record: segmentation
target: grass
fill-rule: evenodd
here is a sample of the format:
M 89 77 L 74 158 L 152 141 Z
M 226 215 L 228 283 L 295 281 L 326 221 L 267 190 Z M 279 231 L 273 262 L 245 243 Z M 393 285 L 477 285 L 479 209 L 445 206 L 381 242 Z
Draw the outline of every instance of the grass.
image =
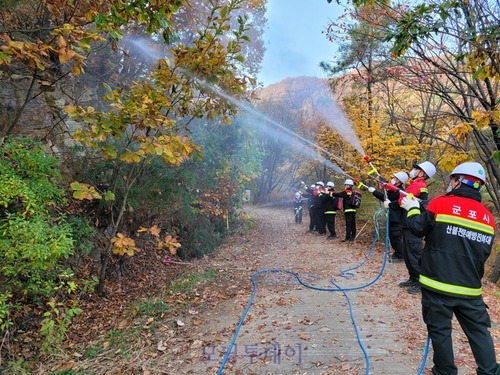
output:
M 164 315 L 172 310 L 171 306 L 170 306 L 161 299 L 157 298 L 153 298 L 143 301 L 134 303 L 133 308 L 137 313 L 139 315 L 144 315 L 152 317 L 159 317 Z
M 189 294 L 197 286 L 202 283 L 206 284 L 216 280 L 217 276 L 217 272 L 213 269 L 208 269 L 200 273 L 190 275 L 183 279 L 175 281 L 170 287 L 170 291 L 177 293 L 184 294 L 184 293 Z
M 247 213 L 241 213 L 239 218 L 240 218 L 242 225 L 243 232 L 244 231 L 252 230 L 256 228 L 257 228 L 257 222 L 254 217 L 250 215 Z

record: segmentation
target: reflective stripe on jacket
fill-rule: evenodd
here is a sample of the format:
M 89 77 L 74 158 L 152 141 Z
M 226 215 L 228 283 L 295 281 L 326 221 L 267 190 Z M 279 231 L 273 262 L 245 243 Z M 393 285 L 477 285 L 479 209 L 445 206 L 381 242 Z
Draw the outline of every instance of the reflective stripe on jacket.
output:
M 352 212 L 356 212 L 356 208 L 353 207 L 352 202 L 352 196 L 353 192 L 351 189 L 347 189 L 343 191 L 338 193 L 333 193 L 331 194 L 335 197 L 342 198 L 343 206 L 343 212 L 345 213 Z
M 449 284 L 434 280 L 423 275 L 419 275 L 419 282 L 423 285 L 435 290 L 437 290 L 451 294 L 456 294 L 466 296 L 481 296 L 482 292 L 482 287 L 478 288 L 470 288 L 457 285 Z
M 420 213 L 418 209 L 412 209 L 408 212 L 407 221 L 409 227 L 414 234 L 420 237 L 425 237 L 425 244 L 420 262 L 420 282 L 422 286 L 435 292 L 463 298 L 477 298 L 481 296 L 482 290 L 481 280 L 484 274 L 484 265 L 492 250 L 496 228 L 493 215 L 485 206 L 481 204 L 479 191 L 466 187 L 451 191 L 452 193 L 434 198 L 429 204 L 425 212 Z

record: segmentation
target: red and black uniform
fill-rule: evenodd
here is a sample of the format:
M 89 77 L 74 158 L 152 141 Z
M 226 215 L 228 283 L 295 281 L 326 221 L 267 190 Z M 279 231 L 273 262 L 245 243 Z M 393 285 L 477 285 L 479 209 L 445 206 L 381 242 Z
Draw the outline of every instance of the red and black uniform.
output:
M 422 304 L 423 316 L 433 345 L 434 357 L 433 374 L 458 374 L 454 361 L 451 333 L 452 329 L 452 318 L 454 313 L 468 339 L 478 367 L 477 374 L 500 374 L 500 367 L 496 362 L 494 346 L 489 330 L 491 323 L 482 298 L 481 280 L 484 274 L 484 265 L 491 252 L 496 229 L 493 215 L 481 202 L 479 190 L 463 186 L 443 196 L 437 197 L 430 202 L 425 212 L 421 213 L 417 208 L 410 209 L 407 215 L 407 224 L 412 233 L 419 237 L 425 237 L 425 244 L 420 262 L 420 275 L 419 279 L 422 289 Z
M 320 196 L 323 208 L 324 216 L 324 220 L 328 229 L 329 233 L 330 233 L 329 238 L 336 238 L 335 220 L 338 207 L 338 202 L 337 198 L 333 196 L 333 189 Z
M 416 284 L 418 282 L 418 278 L 420 271 L 419 261 L 422 253 L 422 240 L 413 234 L 409 229 L 405 221 L 403 220 L 402 224 L 404 245 L 403 252 L 404 261 L 409 274 L 410 281 Z M 421 200 L 424 207 L 429 195 L 426 180 L 423 178 L 415 178 L 407 187 L 405 191 L 408 193 Z M 399 204 L 404 197 L 404 195 L 400 193 Z
M 356 210 L 352 202 L 352 194 L 354 194 L 352 188 L 348 188 L 343 191 L 338 193 L 332 193 L 332 196 L 339 198 L 342 198 L 342 206 L 344 214 L 346 227 L 345 241 L 353 241 L 356 236 L 356 224 L 355 220 Z

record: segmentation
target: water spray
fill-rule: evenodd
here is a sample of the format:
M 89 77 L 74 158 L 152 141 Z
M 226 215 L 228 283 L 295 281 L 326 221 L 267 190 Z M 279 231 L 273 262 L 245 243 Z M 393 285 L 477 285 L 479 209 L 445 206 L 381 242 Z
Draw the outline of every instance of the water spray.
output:
M 234 98 L 218 88 L 197 77 L 186 69 L 177 66 L 177 69 L 217 95 L 226 99 L 240 108 L 258 116 L 263 119 L 268 123 L 275 125 L 284 132 L 308 145 L 312 146 L 316 149 L 335 160 L 338 165 L 342 164 L 361 171 L 361 169 L 348 163 L 344 160 L 312 142 L 304 138 L 255 110 L 253 107 Z M 323 80 L 314 78 L 312 82 L 320 88 L 316 95 L 319 99 L 317 101 L 317 109 L 322 112 L 325 119 L 332 118 L 333 105 L 330 96 L 328 87 Z M 135 48 L 139 49 L 152 60 L 156 61 L 160 59 L 170 60 L 165 51 L 159 51 L 148 45 L 148 41 L 141 38 L 131 37 L 127 37 L 122 40 L 123 43 L 127 43 Z M 314 157 L 318 157 L 331 169 L 350 178 L 353 178 L 321 154 L 316 151 Z M 335 118 L 342 120 L 336 128 L 331 123 L 327 122 L 334 130 L 340 131 L 339 127 L 348 122 L 344 117 L 342 112 L 335 110 Z M 312 157 L 313 150 L 302 148 L 299 151 L 307 157 Z M 361 154 L 365 154 L 358 140 L 355 146 L 351 138 L 350 142 Z
M 255 110 L 252 106 L 234 98 L 222 90 L 213 86 L 205 81 L 186 72 L 185 72 L 198 82 L 202 86 L 208 89 L 217 95 L 227 100 L 247 112 L 255 115 L 267 122 L 274 125 L 287 134 L 301 141 L 306 144 L 315 148 L 321 151 L 336 160 L 340 160 L 346 162 L 337 156 L 332 154 L 325 149 L 317 145 L 313 142 L 301 136 L 282 125 L 276 121 Z M 331 164 L 329 168 L 338 173 L 351 177 L 347 174 L 341 168 Z

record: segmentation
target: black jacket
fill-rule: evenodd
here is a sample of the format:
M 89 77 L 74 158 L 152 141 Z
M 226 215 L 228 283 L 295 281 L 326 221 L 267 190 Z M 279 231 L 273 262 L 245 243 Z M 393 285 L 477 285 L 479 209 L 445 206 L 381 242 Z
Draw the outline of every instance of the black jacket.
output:
M 484 274 L 484 265 L 491 252 L 496 229 L 493 215 L 481 202 L 480 192 L 470 187 L 462 187 L 442 196 L 437 197 L 430 201 L 426 211 L 422 212 L 415 208 L 408 211 L 407 218 L 407 223 L 411 231 L 418 237 L 425 237 L 425 244 L 420 262 L 421 270 L 419 280 L 423 287 L 436 292 L 462 298 L 477 298 L 481 296 L 481 280 Z
M 332 195 L 328 192 L 325 193 L 320 195 L 319 197 L 325 214 L 335 214 L 338 209 L 338 202 L 337 198 Z
M 352 198 L 353 190 L 349 189 L 347 189 L 343 191 L 338 193 L 332 193 L 332 196 L 339 198 L 342 198 L 342 205 L 344 213 L 349 212 L 356 212 L 356 207 L 353 206 L 352 202 Z
M 387 190 L 387 199 L 391 201 L 391 204 L 389 204 L 389 222 L 395 224 L 401 225 L 406 219 L 406 210 L 405 210 L 399 206 L 398 201 L 400 195 L 399 191 Z M 381 191 L 376 190 L 371 194 L 375 197 L 381 201 L 385 201 L 385 195 Z M 403 187 L 399 187 L 400 190 L 404 191 Z

